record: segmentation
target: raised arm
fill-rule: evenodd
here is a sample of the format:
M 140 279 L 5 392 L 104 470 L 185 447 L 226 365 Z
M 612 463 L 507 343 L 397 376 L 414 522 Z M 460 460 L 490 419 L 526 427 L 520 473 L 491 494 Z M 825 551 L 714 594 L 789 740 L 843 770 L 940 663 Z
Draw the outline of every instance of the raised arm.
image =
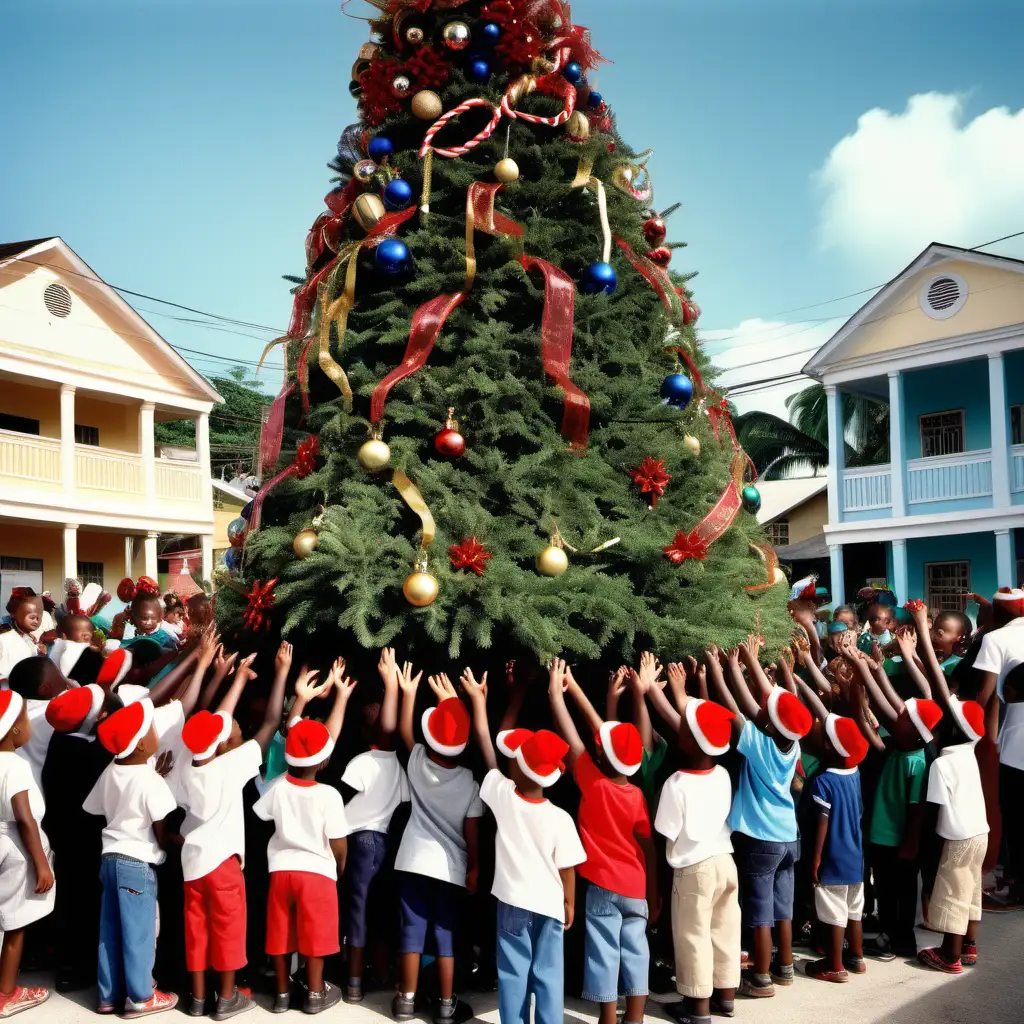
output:
M 777 663 L 777 672 L 780 684 L 791 693 L 798 695 L 795 676 L 793 672 L 791 663 L 792 653 L 788 647 L 779 652 Z
M 629 673 L 630 686 L 632 691 L 634 711 L 634 723 L 640 733 L 644 749 L 650 754 L 654 749 L 655 741 L 653 728 L 646 703 L 646 694 L 652 690 L 659 690 L 665 685 L 664 681 L 658 682 L 663 670 L 652 653 L 645 652 L 641 655 L 639 672 L 634 670 Z
M 576 759 L 585 752 L 585 747 L 565 703 L 564 694 L 566 687 L 573 684 L 567 681 L 567 666 L 563 660 L 556 658 L 549 664 L 549 698 L 556 727 L 570 747 L 569 755 L 570 765 L 574 764 Z
M 191 651 L 169 670 L 166 674 L 149 692 L 149 697 L 156 707 L 169 703 L 172 699 L 179 699 L 179 691 L 184 692 L 190 680 L 189 675 L 194 671 L 201 654 L 201 647 L 197 647 Z M 204 669 L 199 681 L 205 673 Z
M 819 694 L 831 694 L 832 690 L 831 685 L 822 672 L 818 661 L 815 657 L 811 646 L 807 644 L 799 644 L 799 653 L 800 663 L 810 676 Z
M 910 611 L 916 624 L 919 639 L 918 646 L 929 678 L 933 685 L 936 697 L 944 711 L 948 710 L 950 702 L 950 692 L 947 679 L 935 653 L 927 626 L 927 608 L 922 601 L 909 601 L 905 607 Z M 984 708 L 993 690 L 987 685 L 984 690 L 977 699 Z
M 626 689 L 626 680 L 631 670 L 624 665 L 610 673 L 606 694 L 606 708 L 605 720 L 617 720 L 619 702 Z
M 589 699 L 575 679 L 570 666 L 565 666 L 565 674 L 566 690 L 573 699 L 584 718 L 593 735 L 598 733 L 604 721 L 598 714 Z
M 218 711 L 222 711 L 233 717 L 242 692 L 249 681 L 258 678 L 257 673 L 251 668 L 257 654 L 251 653 L 238 664 L 232 683 L 218 707 Z
M 413 664 L 406 661 L 398 675 L 398 684 L 401 690 L 402 697 L 399 727 L 399 734 L 407 751 L 411 752 L 415 743 L 415 738 L 413 717 L 417 690 L 423 675 L 422 671 L 413 675 Z
M 745 718 L 725 681 L 721 662 L 719 657 L 720 653 L 717 647 L 711 646 L 705 654 L 704 660 L 709 680 L 712 697 L 733 713 L 734 717 L 732 721 L 734 734 L 738 735 L 745 723 Z
M 334 702 L 325 724 L 332 739 L 336 742 L 341 732 L 348 703 L 358 681 L 345 675 L 346 663 L 344 658 L 340 657 L 335 660 L 331 672 L 335 694 Z
M 280 724 L 283 708 L 285 691 L 293 657 L 292 645 L 283 640 L 275 657 L 275 673 L 263 721 L 253 737 L 265 755 Z
M 931 698 L 931 685 L 927 676 L 929 666 L 922 662 L 919 666 L 917 655 L 918 641 L 904 627 L 897 630 L 895 637 L 907 673 L 922 697 Z M 941 674 L 941 665 L 939 669 Z
M 326 694 L 331 686 L 333 681 L 330 676 L 322 683 L 317 683 L 318 672 L 303 665 L 295 684 L 295 699 L 291 710 L 289 723 L 302 718 L 308 704 Z
M 499 731 L 505 731 L 516 727 L 525 697 L 525 686 L 517 680 L 515 673 L 515 660 L 509 660 L 505 666 L 508 697 L 506 708 L 499 727 Z
M 772 688 L 772 684 L 760 664 L 759 657 L 760 649 L 764 642 L 763 637 L 757 634 L 749 634 L 746 642 L 739 646 L 740 659 L 745 667 L 748 677 L 752 682 L 760 700 L 764 700 Z
M 389 647 L 382 650 L 378 666 L 378 671 L 384 686 L 384 696 L 378 721 L 379 743 L 382 748 L 391 749 L 395 732 L 398 726 L 399 688 L 398 678 L 399 672 L 394 649 Z
M 237 651 L 227 655 L 222 645 L 218 643 L 213 663 L 213 670 L 209 677 L 202 687 L 195 710 L 199 711 L 208 709 L 224 680 L 231 672 L 237 659 Z
M 740 712 L 746 718 L 752 721 L 756 720 L 759 710 L 759 705 L 755 700 L 744 678 L 740 662 L 741 655 L 739 648 L 734 648 L 727 654 L 727 682 Z
M 681 721 L 681 715 L 660 686 L 653 686 L 647 690 L 646 697 L 667 727 L 678 736 Z M 682 690 L 685 695 L 685 672 L 682 665 L 673 662 L 667 666 L 667 675 L 669 687 L 674 698 L 676 698 L 678 680 L 682 678 Z
M 463 671 L 460 682 L 470 701 L 473 714 L 474 729 L 483 760 L 488 770 L 497 768 L 497 759 L 490 733 L 486 707 L 487 697 L 487 673 L 485 672 L 478 683 L 471 669 L 467 667 Z
M 815 717 L 822 721 L 828 716 L 829 712 L 817 693 L 803 680 L 799 677 L 795 677 L 795 683 L 797 690 L 797 695 L 809 709 Z
M 896 700 L 895 704 L 883 691 L 875 674 L 873 664 L 869 658 L 852 658 L 851 661 L 856 677 L 860 679 L 867 693 L 871 706 L 880 719 L 886 723 L 887 729 L 894 727 L 897 719 L 904 706 L 903 702 L 893 690 L 892 695 Z M 880 673 L 884 678 L 884 670 Z

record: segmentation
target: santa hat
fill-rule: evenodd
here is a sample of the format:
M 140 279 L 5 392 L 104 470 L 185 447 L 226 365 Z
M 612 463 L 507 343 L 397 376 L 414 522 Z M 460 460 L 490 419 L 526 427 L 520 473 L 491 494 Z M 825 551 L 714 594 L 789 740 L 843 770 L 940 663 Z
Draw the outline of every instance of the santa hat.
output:
M 118 759 L 126 757 L 133 752 L 152 727 L 154 715 L 154 706 L 150 698 L 143 698 L 115 712 L 97 726 L 97 736 L 104 747 Z
M 463 703 L 456 697 L 451 697 L 441 701 L 436 707 L 427 708 L 424 712 L 421 721 L 424 737 L 428 745 L 438 754 L 444 757 L 453 758 L 461 754 L 468 744 L 470 728 L 470 717 Z
M 906 701 L 904 710 L 924 742 L 929 743 L 934 739 L 933 730 L 943 716 L 940 706 L 933 700 L 922 698 L 911 698 Z
M 103 705 L 104 691 L 98 685 L 90 684 L 85 686 L 68 689 L 48 702 L 45 713 L 46 720 L 57 733 L 72 733 L 76 732 L 89 733 L 95 724 Z
M 697 698 L 692 698 L 686 702 L 684 713 L 687 726 L 701 750 L 709 756 L 722 756 L 729 750 L 732 725 L 735 715 L 732 711 L 714 702 Z
M 214 756 L 220 744 L 227 740 L 231 733 L 233 721 L 232 716 L 226 712 L 220 711 L 213 713 L 205 710 L 197 713 L 186 722 L 182 732 L 182 741 L 192 754 L 194 761 L 206 760 Z
M 294 726 L 289 728 L 286 740 L 285 753 L 286 762 L 292 767 L 309 767 L 317 765 L 329 758 L 334 750 L 334 742 L 324 723 L 309 719 L 302 719 Z
M 816 600 L 816 578 L 812 575 L 803 578 L 794 583 L 791 588 L 790 601 L 804 600 Z
M 549 730 L 540 730 L 527 738 L 516 750 L 516 760 L 525 775 L 540 786 L 545 788 L 557 782 L 566 767 L 562 760 L 569 749 L 568 744 L 560 737 Z
M 0 690 L 0 739 L 6 736 L 14 725 L 18 718 L 24 705 L 24 701 L 20 694 L 10 689 Z
M 949 696 L 949 707 L 961 730 L 973 741 L 979 741 L 985 734 L 985 712 L 981 704 L 972 700 L 961 701 L 956 696 Z
M 601 726 L 598 732 L 598 741 L 605 756 L 611 765 L 619 772 L 628 776 L 633 775 L 641 766 L 643 751 L 643 746 L 639 731 L 633 724 L 606 720 Z
M 112 689 L 120 683 L 131 669 L 133 660 L 131 652 L 122 646 L 113 650 L 104 660 L 97 677 L 97 684 L 105 688 Z
M 498 733 L 496 739 L 496 745 L 500 753 L 509 758 L 515 757 L 518 749 L 524 741 L 533 735 L 533 731 L 523 728 L 512 728 L 514 729 L 503 730 Z
M 832 746 L 844 759 L 845 767 L 850 768 L 856 767 L 864 758 L 867 754 L 869 745 L 856 723 L 852 718 L 830 714 L 825 718 L 825 731 Z
M 998 602 L 1001 609 L 1013 617 L 1024 617 L 1024 589 L 1001 587 L 994 596 L 994 602 Z
M 787 739 L 797 741 L 807 735 L 812 725 L 812 715 L 798 698 L 777 684 L 772 688 L 767 698 L 766 705 L 770 720 L 777 730 Z
M 80 657 L 89 647 L 89 643 L 73 641 L 65 638 L 58 638 L 51 647 L 49 654 L 50 658 L 55 662 L 63 675 L 67 678 L 71 678 Z

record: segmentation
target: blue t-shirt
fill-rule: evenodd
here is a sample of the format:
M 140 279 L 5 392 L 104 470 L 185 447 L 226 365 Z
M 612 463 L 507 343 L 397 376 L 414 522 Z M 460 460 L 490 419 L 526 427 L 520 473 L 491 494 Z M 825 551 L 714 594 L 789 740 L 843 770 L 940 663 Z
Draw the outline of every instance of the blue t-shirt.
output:
M 820 882 L 824 885 L 854 885 L 864 881 L 862 842 L 862 820 L 863 808 L 859 770 L 828 768 L 817 777 L 812 784 L 812 794 L 815 804 L 829 819 L 820 872 Z
M 756 839 L 780 843 L 795 842 L 798 836 L 795 810 L 791 787 L 797 764 L 800 758 L 800 744 L 796 742 L 784 753 L 772 738 L 764 733 L 749 719 L 743 727 L 737 749 L 744 759 L 728 822 L 731 829 Z

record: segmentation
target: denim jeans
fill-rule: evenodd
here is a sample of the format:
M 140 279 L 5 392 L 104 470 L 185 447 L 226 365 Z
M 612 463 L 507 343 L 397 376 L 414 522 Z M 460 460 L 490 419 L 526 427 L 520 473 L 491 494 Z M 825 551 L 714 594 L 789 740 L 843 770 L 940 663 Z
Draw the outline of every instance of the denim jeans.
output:
M 619 996 L 621 978 L 622 995 L 628 996 L 648 995 L 649 950 L 646 932 L 649 908 L 645 899 L 626 897 L 591 883 L 588 887 L 586 897 L 585 942 L 585 962 L 582 998 L 597 1003 L 615 1002 Z
M 350 946 L 363 949 L 367 944 L 367 914 L 371 884 L 382 868 L 387 855 L 387 834 L 369 830 L 360 830 L 349 836 L 346 870 L 346 904 L 345 921 L 347 941 Z
M 136 1003 L 148 1001 L 153 996 L 153 972 L 156 942 L 156 913 L 157 879 L 152 865 L 130 857 L 110 853 L 102 857 L 100 875 L 103 889 L 101 907 L 98 958 L 98 995 L 100 1004 L 120 1006 L 126 995 Z
M 530 1024 L 530 993 L 535 995 L 535 1024 L 562 1024 L 564 1012 L 564 996 L 563 921 L 511 906 L 499 901 L 497 917 L 498 1004 L 501 1024 Z

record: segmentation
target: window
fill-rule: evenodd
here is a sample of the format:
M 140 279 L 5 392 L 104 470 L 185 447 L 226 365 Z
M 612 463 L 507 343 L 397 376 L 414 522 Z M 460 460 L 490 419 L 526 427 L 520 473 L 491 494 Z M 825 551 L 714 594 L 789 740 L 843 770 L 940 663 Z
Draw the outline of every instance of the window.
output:
M 1011 433 L 1011 443 L 1014 445 L 1020 445 L 1024 444 L 1024 405 L 1015 405 L 1010 407 Z
M 965 415 L 963 409 L 925 415 L 919 418 L 922 457 L 927 457 L 957 454 L 965 451 Z
M 25 558 L 14 556 L 0 556 L 0 571 L 43 572 L 43 559 Z
M 26 434 L 36 435 L 40 435 L 40 420 L 3 413 L 0 413 L 0 429 Z
M 789 544 L 789 524 L 787 519 L 780 519 L 766 525 L 766 530 L 768 539 L 770 544 L 774 547 L 785 546 Z
M 99 446 L 99 428 L 90 426 L 75 424 L 74 430 L 75 438 L 75 442 L 79 444 L 93 446 Z
M 78 561 L 77 570 L 78 577 L 84 587 L 93 582 L 102 588 L 104 580 L 103 567 L 103 562 L 90 562 Z
M 931 563 L 925 564 L 926 584 L 926 601 L 929 608 L 965 612 L 967 596 L 971 589 L 970 578 L 970 562 L 966 561 Z

